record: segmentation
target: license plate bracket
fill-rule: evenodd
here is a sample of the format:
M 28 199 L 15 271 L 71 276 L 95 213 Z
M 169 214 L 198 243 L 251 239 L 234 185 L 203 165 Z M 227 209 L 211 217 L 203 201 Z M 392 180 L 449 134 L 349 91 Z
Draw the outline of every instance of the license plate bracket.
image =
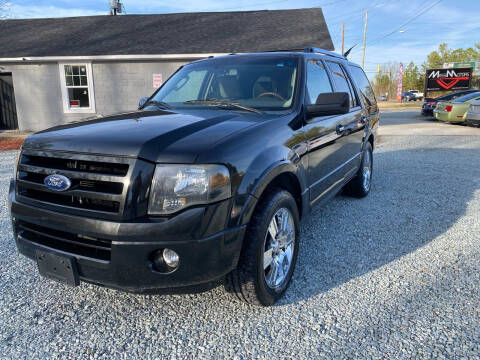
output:
M 79 278 L 75 258 L 46 251 L 40 250 L 36 250 L 36 257 L 38 269 L 41 275 L 48 278 L 64 283 L 71 286 L 79 286 Z

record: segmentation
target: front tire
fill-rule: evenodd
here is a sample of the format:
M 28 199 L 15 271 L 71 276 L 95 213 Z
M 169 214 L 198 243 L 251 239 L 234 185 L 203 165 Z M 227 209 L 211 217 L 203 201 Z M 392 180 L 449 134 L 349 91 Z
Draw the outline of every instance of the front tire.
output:
M 370 193 L 373 171 L 373 151 L 371 143 L 367 141 L 367 144 L 364 149 L 362 153 L 362 159 L 360 167 L 355 177 L 344 187 L 344 191 L 347 195 L 359 198 L 365 197 Z
M 241 300 L 250 304 L 268 306 L 272 305 L 281 297 L 288 287 L 295 267 L 299 244 L 299 215 L 296 203 L 292 195 L 287 191 L 280 189 L 276 189 L 267 193 L 258 206 L 253 215 L 247 230 L 242 251 L 237 268 L 227 275 L 225 286 L 228 292 L 234 293 Z

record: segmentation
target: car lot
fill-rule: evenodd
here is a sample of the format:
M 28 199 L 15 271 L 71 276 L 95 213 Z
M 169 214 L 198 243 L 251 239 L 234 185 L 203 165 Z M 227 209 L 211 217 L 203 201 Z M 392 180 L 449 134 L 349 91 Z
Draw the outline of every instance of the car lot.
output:
M 278 305 L 268 309 L 251 307 L 237 301 L 220 287 L 206 293 L 191 295 L 143 296 L 122 293 L 85 284 L 72 289 L 40 277 L 33 263 L 17 254 L 10 230 L 6 195 L 15 157 L 15 152 L 0 152 L 1 229 L 0 234 L 0 352 L 3 358 L 160 358 L 319 358 L 409 358 L 476 357 L 480 352 L 480 240 L 480 129 L 444 124 L 419 116 L 417 111 L 382 111 L 380 138 L 374 157 L 374 179 L 371 195 L 361 200 L 338 196 L 322 208 L 315 208 L 311 216 L 303 222 L 301 249 L 292 285 Z

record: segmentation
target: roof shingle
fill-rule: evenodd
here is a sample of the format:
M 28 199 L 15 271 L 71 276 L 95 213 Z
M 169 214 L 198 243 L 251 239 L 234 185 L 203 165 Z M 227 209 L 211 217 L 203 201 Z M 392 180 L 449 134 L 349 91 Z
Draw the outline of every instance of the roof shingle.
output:
M 148 15 L 96 16 L 36 19 L 20 19 L 0 21 L 0 58 L 56 56 L 132 55 L 183 54 L 226 53 L 297 49 L 313 46 L 333 51 L 333 45 L 321 8 L 316 8 L 291 10 L 187 13 Z

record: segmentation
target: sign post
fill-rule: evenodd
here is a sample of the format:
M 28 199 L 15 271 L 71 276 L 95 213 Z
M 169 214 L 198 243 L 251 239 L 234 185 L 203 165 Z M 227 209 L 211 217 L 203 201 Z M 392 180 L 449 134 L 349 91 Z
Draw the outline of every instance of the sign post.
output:
M 400 102 L 402 101 L 402 97 L 403 81 L 403 65 L 401 62 L 399 65 L 398 79 L 397 94 L 397 101 Z

